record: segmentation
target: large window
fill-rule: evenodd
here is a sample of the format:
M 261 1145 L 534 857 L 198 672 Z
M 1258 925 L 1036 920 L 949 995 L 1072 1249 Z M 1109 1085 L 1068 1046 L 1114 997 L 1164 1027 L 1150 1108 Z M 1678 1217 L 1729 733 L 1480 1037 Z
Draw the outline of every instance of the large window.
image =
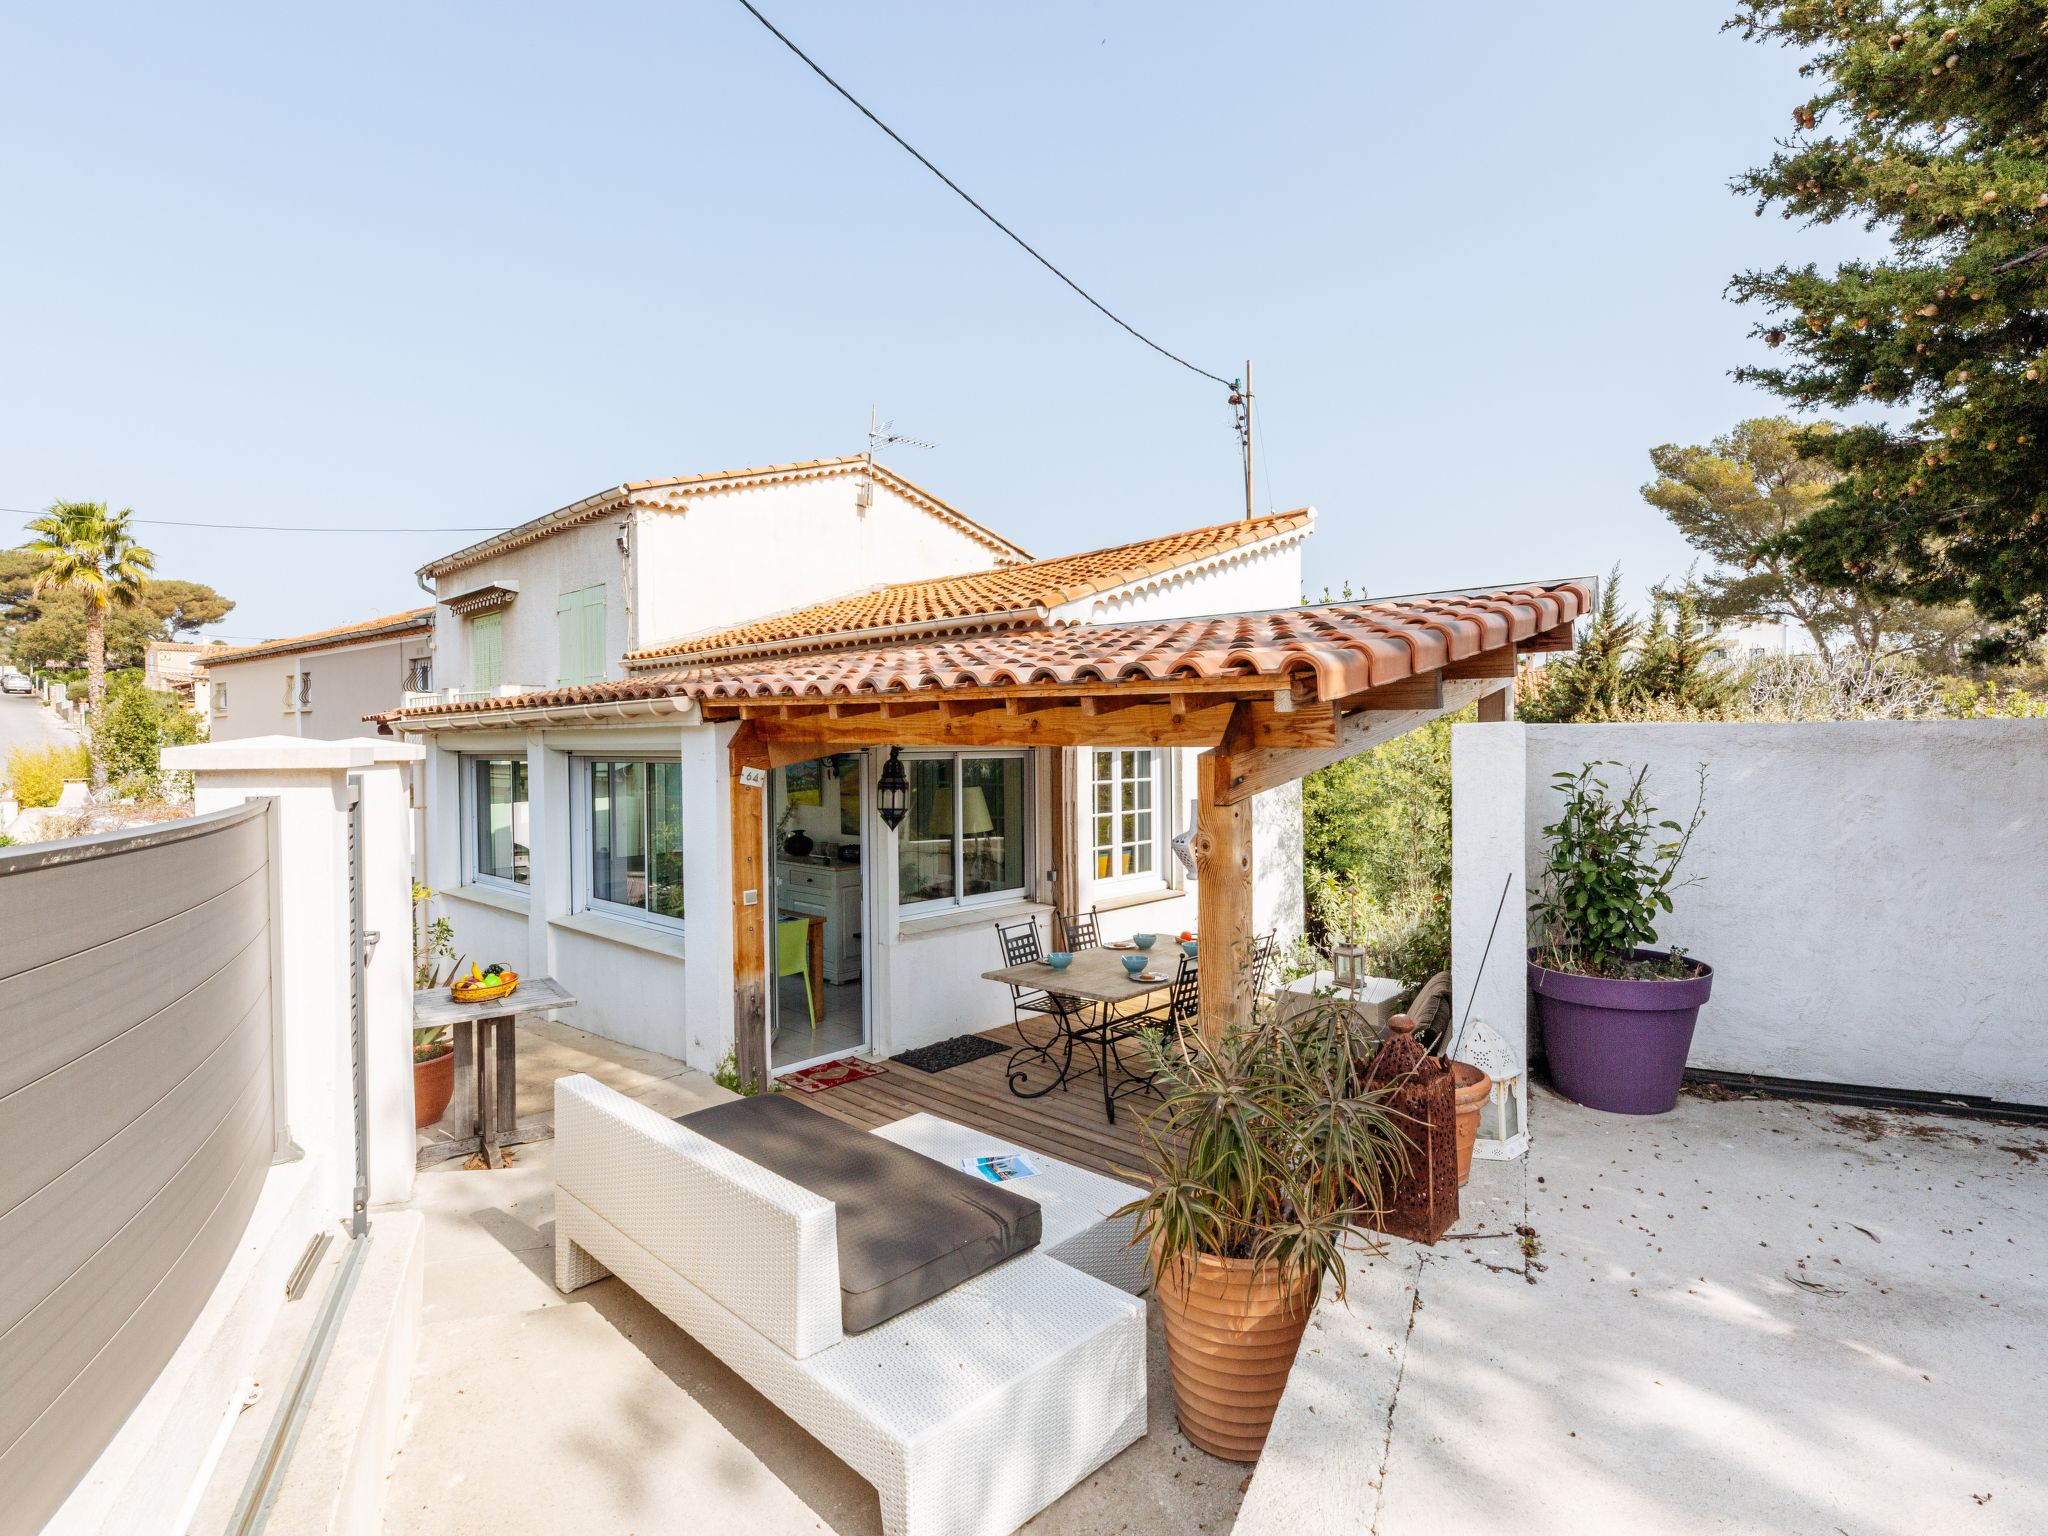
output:
M 1158 879 L 1158 852 L 1159 756 L 1149 749 L 1094 750 L 1092 776 L 1091 848 L 1094 878 L 1099 881 L 1133 878 Z
M 905 755 L 910 786 L 909 812 L 898 836 L 899 900 L 905 907 L 949 905 L 1021 894 L 1025 886 L 1028 803 L 1024 753 Z
M 474 858 L 474 878 L 524 886 L 529 880 L 529 818 L 528 765 L 525 758 L 479 758 L 469 759 Z
M 587 893 L 590 909 L 648 920 L 679 923 L 684 915 L 680 762 L 672 760 L 588 760 L 581 764 L 586 777 Z

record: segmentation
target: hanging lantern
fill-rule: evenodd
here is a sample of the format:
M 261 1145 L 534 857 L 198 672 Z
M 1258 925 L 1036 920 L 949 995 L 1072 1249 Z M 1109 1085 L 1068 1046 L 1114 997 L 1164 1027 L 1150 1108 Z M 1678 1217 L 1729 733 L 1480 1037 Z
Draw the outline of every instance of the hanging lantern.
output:
M 877 803 L 880 816 L 892 832 L 899 828 L 908 813 L 909 783 L 900 756 L 900 748 L 892 747 L 877 781 Z
M 1355 993 L 1364 987 L 1369 977 L 1367 952 L 1363 945 L 1345 942 L 1332 943 L 1329 951 L 1334 985 L 1338 988 Z

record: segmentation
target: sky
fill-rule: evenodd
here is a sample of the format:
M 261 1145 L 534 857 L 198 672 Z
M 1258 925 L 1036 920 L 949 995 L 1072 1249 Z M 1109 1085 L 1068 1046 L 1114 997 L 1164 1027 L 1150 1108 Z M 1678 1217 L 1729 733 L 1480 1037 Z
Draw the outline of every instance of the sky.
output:
M 620 481 L 859 452 L 871 407 L 935 448 L 885 452 L 898 470 L 1041 556 L 1227 520 L 1242 513 L 1241 473 L 1225 390 L 1145 349 L 1074 296 L 859 116 L 732 0 L 659 5 L 15 6 L 0 25 L 9 126 L 0 153 L 0 507 L 36 510 L 59 496 L 133 507 L 162 574 L 212 583 L 239 605 L 216 632 L 235 641 L 295 633 L 419 605 L 420 563 Z M 768 16 L 951 176 L 1137 329 L 1217 375 L 1255 366 L 1259 509 L 1316 506 L 1305 586 L 1385 595 L 1624 570 L 1629 592 L 1685 572 L 1693 553 L 1639 497 L 1654 444 L 1703 441 L 1775 404 L 1728 373 L 1762 351 L 1722 286 L 1740 268 L 1842 258 L 1865 236 L 1759 218 L 1728 182 L 1769 155 L 1802 92 L 1794 57 L 1720 32 L 1731 0 L 1434 6 L 757 1 Z M 183 529 L 148 520 L 401 530 L 343 535 Z

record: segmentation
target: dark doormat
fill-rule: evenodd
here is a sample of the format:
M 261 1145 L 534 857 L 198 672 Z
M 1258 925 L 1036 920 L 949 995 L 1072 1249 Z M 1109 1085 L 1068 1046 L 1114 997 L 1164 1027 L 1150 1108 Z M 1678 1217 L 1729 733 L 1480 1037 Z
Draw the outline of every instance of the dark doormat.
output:
M 988 1056 L 1005 1052 L 1009 1047 L 977 1035 L 966 1034 L 895 1055 L 888 1059 L 927 1073 L 936 1073 Z

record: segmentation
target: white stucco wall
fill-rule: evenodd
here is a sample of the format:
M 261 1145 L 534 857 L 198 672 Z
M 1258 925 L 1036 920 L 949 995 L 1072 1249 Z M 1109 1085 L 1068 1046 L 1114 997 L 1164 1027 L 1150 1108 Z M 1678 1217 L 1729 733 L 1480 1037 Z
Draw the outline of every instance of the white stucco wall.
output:
M 641 646 L 735 625 L 882 584 L 989 569 L 998 563 L 998 550 L 912 503 L 878 479 L 872 506 L 864 510 L 855 503 L 860 476 L 843 476 L 705 494 L 691 498 L 681 511 L 641 512 L 637 526 L 641 557 L 639 633 Z
M 625 564 L 617 544 L 625 512 L 561 531 L 537 542 L 495 556 L 438 579 L 437 595 L 447 599 L 494 584 L 516 585 L 518 596 L 501 612 L 501 683 L 539 688 L 555 687 L 561 678 L 557 602 L 562 594 L 601 585 L 606 588 L 606 677 L 621 676 L 620 657 L 628 646 L 628 607 L 622 600 Z M 438 689 L 469 689 L 476 686 L 471 664 L 468 621 L 443 606 L 436 610 L 434 640 L 434 686 Z
M 1694 1036 L 1693 1067 L 2048 1104 L 2048 1008 L 2039 983 L 2038 941 L 2048 913 L 2048 724 L 2031 720 L 1773 725 L 1459 726 L 1454 732 L 1455 946 L 1460 968 L 1475 961 L 1504 876 L 1520 861 L 1534 879 L 1544 858 L 1540 831 L 1558 804 L 1549 775 L 1598 759 L 1649 766 L 1652 793 L 1664 814 L 1682 821 L 1692 806 L 1697 764 L 1708 764 L 1707 815 L 1686 866 L 1701 882 L 1680 891 L 1659 936 L 1716 966 L 1714 990 Z M 1500 940 L 1479 1000 L 1520 1029 L 1521 978 L 1500 967 Z M 1518 960 L 1522 928 L 1503 922 L 1510 958 Z M 1521 889 L 1510 892 L 1509 919 L 1520 910 Z

